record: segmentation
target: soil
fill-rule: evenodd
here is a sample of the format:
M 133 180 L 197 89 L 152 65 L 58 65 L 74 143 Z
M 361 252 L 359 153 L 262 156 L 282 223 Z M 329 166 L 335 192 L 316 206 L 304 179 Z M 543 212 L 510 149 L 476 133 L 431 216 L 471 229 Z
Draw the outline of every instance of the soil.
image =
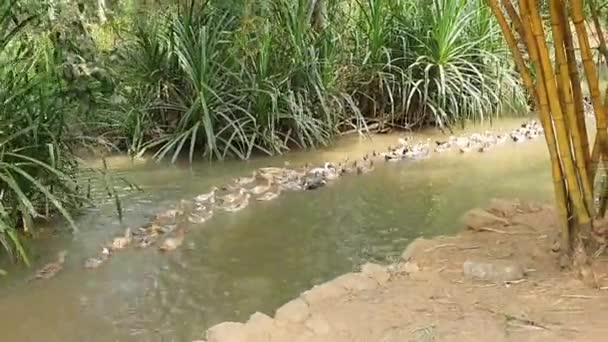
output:
M 274 318 L 256 312 L 247 323 L 226 322 L 217 325 L 208 330 L 203 339 L 209 342 L 296 342 L 300 341 L 355 342 L 458 341 L 606 341 L 608 332 L 608 281 L 606 277 L 608 261 L 601 258 L 594 260 L 594 267 L 598 286 L 593 288 L 578 280 L 573 272 L 560 269 L 554 243 L 557 238 L 557 218 L 552 207 L 515 201 L 508 202 L 497 200 L 484 210 L 477 209 L 465 216 L 465 230 L 455 236 L 416 240 L 405 251 L 399 263 L 386 266 L 366 264 L 359 273 L 346 274 L 310 290 L 278 309 Z M 503 264 L 507 262 L 519 265 L 525 270 L 524 278 L 496 282 L 476 280 L 464 274 L 463 265 L 467 261 Z

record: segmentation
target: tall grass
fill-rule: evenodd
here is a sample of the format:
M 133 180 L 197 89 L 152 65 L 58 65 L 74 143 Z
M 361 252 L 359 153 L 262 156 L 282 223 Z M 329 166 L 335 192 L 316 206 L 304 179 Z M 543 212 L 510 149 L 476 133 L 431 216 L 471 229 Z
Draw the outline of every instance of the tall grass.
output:
M 380 117 L 391 122 L 398 121 L 407 127 L 431 123 L 442 126 L 470 120 L 483 120 L 502 111 L 505 104 L 521 108 L 525 103 L 525 99 L 511 66 L 510 59 L 493 18 L 481 0 L 435 0 L 423 3 L 415 0 L 367 0 L 358 3 L 357 29 L 354 34 L 359 60 L 354 62 L 364 67 L 358 75 L 358 95 L 368 116 Z
M 427 5 L 418 0 L 359 0 L 350 4 L 328 0 L 329 14 L 323 29 L 315 29 L 310 21 L 309 1 L 260 0 L 235 3 L 206 2 L 202 7 L 169 10 L 166 15 L 154 16 L 144 23 L 136 22 L 130 36 L 123 45 L 125 74 L 131 99 L 135 83 L 136 103 L 127 103 L 129 115 L 124 115 L 125 109 L 120 107 L 118 117 L 128 118 L 132 149 L 141 152 L 153 148 L 159 158 L 170 157 L 173 161 L 181 155 L 222 159 L 228 156 L 246 159 L 256 152 L 271 154 L 280 153 L 294 146 L 306 148 L 329 144 L 340 130 L 365 127 L 370 122 L 407 127 L 431 124 L 442 126 L 495 117 L 507 106 L 524 107 L 525 98 L 510 64 L 507 52 L 495 22 L 481 0 L 465 1 L 434 0 Z
M 0 180 L 0 244 L 9 254 L 19 256 L 28 264 L 27 255 L 17 233 L 17 227 L 31 232 L 34 219 L 49 218 L 53 212 L 59 212 L 75 227 L 67 209 L 78 206 L 81 202 L 77 189 L 74 177 L 77 166 L 73 157 L 67 140 L 68 124 L 65 109 L 68 101 L 57 84 L 60 80 L 57 67 L 50 46 L 41 41 L 34 45 L 28 37 L 20 36 L 20 31 L 30 22 L 37 19 L 33 16 L 18 20 L 11 10 L 15 0 L 0 0 L 0 25 L 4 34 L 0 39 L 0 79 L 2 83 L 0 90 Z

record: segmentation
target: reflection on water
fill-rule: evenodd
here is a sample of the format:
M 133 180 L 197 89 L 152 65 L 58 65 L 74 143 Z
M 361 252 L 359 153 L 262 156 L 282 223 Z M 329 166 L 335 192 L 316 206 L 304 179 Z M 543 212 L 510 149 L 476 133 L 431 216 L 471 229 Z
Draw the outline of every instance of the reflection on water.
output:
M 263 158 L 249 162 L 202 163 L 192 168 L 146 164 L 118 172 L 145 188 L 145 192 L 131 194 L 124 200 L 125 222 L 121 225 L 113 214 L 110 204 L 82 215 L 78 221 L 82 231 L 77 236 L 63 235 L 36 242 L 31 253 L 38 257 L 38 265 L 49 261 L 57 250 L 65 247 L 69 253 L 65 271 L 50 281 L 26 283 L 24 279 L 30 271 L 8 266 L 12 276 L 0 280 L 0 329 L 4 341 L 187 341 L 197 338 L 209 325 L 226 320 L 243 320 L 256 310 L 271 314 L 279 305 L 307 288 L 347 271 L 368 260 L 385 261 L 398 257 L 408 242 L 419 236 L 453 233 L 461 228 L 457 221 L 465 210 L 485 204 L 492 197 L 515 197 L 545 201 L 553 199 L 547 153 L 542 139 L 521 145 L 507 144 L 485 154 L 446 153 L 425 161 L 382 164 L 373 172 L 362 176 L 348 176 L 325 188 L 316 191 L 284 194 L 275 202 L 254 203 L 236 214 L 218 214 L 208 223 L 190 231 L 182 248 L 169 255 L 161 255 L 155 250 L 129 250 L 119 253 L 99 269 L 90 271 L 82 269 L 82 261 L 96 251 L 101 243 L 122 232 L 125 226 L 141 224 L 155 211 L 172 206 L 178 199 L 204 192 L 213 184 L 223 183 L 256 167 L 282 164 L 287 160 L 294 164 L 310 161 L 337 160 L 394 143 L 395 136 L 379 136 L 372 141 L 350 138 L 342 140 L 338 146 L 323 151 L 294 153 L 282 158 Z

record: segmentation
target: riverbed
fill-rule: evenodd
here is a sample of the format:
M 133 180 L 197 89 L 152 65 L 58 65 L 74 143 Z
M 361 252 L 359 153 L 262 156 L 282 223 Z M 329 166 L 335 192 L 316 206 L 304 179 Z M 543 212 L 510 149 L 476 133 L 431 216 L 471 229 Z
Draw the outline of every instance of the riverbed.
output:
M 106 264 L 95 270 L 85 270 L 82 265 L 84 259 L 96 253 L 100 246 L 129 226 L 143 225 L 155 212 L 174 206 L 179 199 L 188 198 L 263 166 L 282 166 L 286 161 L 295 166 L 307 162 L 321 163 L 326 160 L 340 160 L 346 156 L 353 158 L 395 143 L 399 133 L 365 138 L 354 135 L 341 139 L 334 147 L 313 151 L 294 152 L 279 157 L 259 158 L 246 162 L 232 161 L 217 163 L 198 162 L 191 167 L 185 163 L 170 165 L 147 162 L 131 163 L 124 158 L 110 158 L 110 165 L 118 175 L 138 184 L 144 191 L 126 191 L 122 201 L 125 219 L 120 223 L 110 201 L 77 217 L 80 234 L 54 233 L 32 243 L 33 266 L 31 270 L 8 265 L 9 276 L 0 278 L 0 330 L 5 341 L 189 341 L 200 337 L 206 328 L 218 322 L 230 320 L 244 321 L 255 311 L 271 313 L 284 302 L 312 286 L 354 269 L 366 261 L 389 262 L 399 257 L 405 246 L 417 237 L 454 233 L 460 216 L 468 209 L 484 205 L 492 198 L 518 198 L 546 202 L 553 200 L 548 157 L 543 138 L 519 144 L 509 142 L 486 153 L 461 154 L 454 151 L 434 155 L 429 160 L 377 164 L 375 171 L 361 176 L 349 175 L 320 190 L 282 194 L 277 201 L 252 204 L 240 212 L 217 214 L 212 220 L 189 232 L 182 248 L 166 256 L 152 249 L 119 252 Z M 55 254 L 63 248 L 69 252 L 64 271 L 49 281 L 26 282 L 36 267 L 53 260 Z M 492 129 L 507 129 L 524 120 L 505 120 Z M 414 134 L 417 139 L 437 138 L 437 131 Z M 489 127 L 477 126 L 468 130 L 481 132 Z

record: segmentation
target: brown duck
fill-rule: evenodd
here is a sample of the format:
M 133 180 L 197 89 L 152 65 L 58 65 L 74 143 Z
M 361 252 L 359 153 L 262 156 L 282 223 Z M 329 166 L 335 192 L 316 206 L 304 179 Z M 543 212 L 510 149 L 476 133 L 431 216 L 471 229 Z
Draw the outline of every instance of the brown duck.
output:
M 131 242 L 132 238 L 131 230 L 132 229 L 128 228 L 125 231 L 124 236 L 114 238 L 114 239 L 111 246 L 112 250 L 117 250 L 126 248 Z
M 57 275 L 63 268 L 67 255 L 67 251 L 63 250 L 58 253 L 58 257 L 56 262 L 49 263 L 37 271 L 36 274 L 29 280 L 42 279 L 49 279 Z
M 185 232 L 185 228 L 183 227 L 179 227 L 181 228 L 178 228 L 175 236 L 173 237 L 166 238 L 159 247 L 160 250 L 164 252 L 172 251 L 176 249 L 182 245 L 184 240 Z
M 101 252 L 99 256 L 92 257 L 84 261 L 84 267 L 88 269 L 92 269 L 100 267 L 104 262 L 108 260 L 111 255 L 111 252 L 109 248 L 105 247 L 103 247 Z

